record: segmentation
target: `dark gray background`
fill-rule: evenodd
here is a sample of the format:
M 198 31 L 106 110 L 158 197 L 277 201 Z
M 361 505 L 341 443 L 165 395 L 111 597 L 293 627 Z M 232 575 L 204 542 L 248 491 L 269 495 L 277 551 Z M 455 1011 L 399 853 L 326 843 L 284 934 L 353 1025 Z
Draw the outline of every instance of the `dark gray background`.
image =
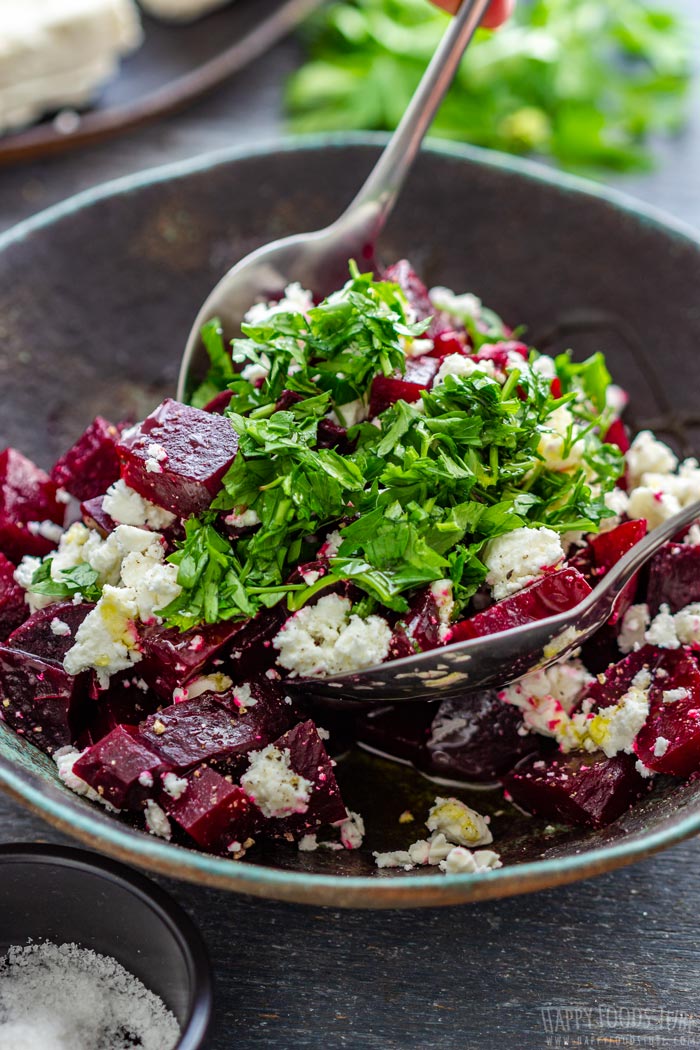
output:
M 262 1047 L 448 1048 L 452 1050 L 535 1050 L 547 1046 L 700 1047 L 700 841 L 694 840 L 631 868 L 566 888 L 500 902 L 442 910 L 383 913 L 341 912 L 257 901 L 172 883 L 167 886 L 200 924 L 210 948 L 218 983 L 217 1025 L 210 1050 Z M 208 100 L 171 119 L 95 148 L 0 172 L 0 229 L 74 192 L 113 177 L 224 146 L 269 143 L 282 133 L 281 94 L 285 76 L 298 60 L 297 46 L 289 42 Z M 691 127 L 681 138 L 660 148 L 658 170 L 650 175 L 611 181 L 700 228 L 700 91 L 696 84 Z M 0 799 L 0 841 L 61 840 L 59 836 L 11 802 Z M 673 0 L 673 6 L 693 16 L 697 56 L 700 19 L 697 0 Z

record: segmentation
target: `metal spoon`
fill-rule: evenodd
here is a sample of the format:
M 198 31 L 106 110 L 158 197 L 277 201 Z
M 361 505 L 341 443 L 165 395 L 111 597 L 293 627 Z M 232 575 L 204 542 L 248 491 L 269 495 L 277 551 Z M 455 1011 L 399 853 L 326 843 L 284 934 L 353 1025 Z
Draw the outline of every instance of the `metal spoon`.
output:
M 321 298 L 342 286 L 348 275 L 348 260 L 354 258 L 361 264 L 374 263 L 376 241 L 389 215 L 427 131 L 460 63 L 461 58 L 486 10 L 489 0 L 464 0 L 445 33 L 399 125 L 363 187 L 343 214 L 330 226 L 319 231 L 295 235 L 269 243 L 250 254 L 230 269 L 207 298 L 192 327 L 182 361 L 178 383 L 178 398 L 186 401 L 206 372 L 208 360 L 200 338 L 201 326 L 214 317 L 220 318 L 226 340 L 240 334 L 240 325 L 247 310 L 258 301 L 278 298 L 289 283 L 298 282 Z
M 350 674 L 296 682 L 302 693 L 333 700 L 335 707 L 346 701 L 350 704 L 442 698 L 478 688 L 502 687 L 532 671 L 546 667 L 569 654 L 607 622 L 624 587 L 663 544 L 700 516 L 700 500 L 680 511 L 650 533 L 622 557 L 585 599 L 568 611 L 499 633 L 443 647 Z M 296 684 L 291 680 L 287 680 L 287 687 Z

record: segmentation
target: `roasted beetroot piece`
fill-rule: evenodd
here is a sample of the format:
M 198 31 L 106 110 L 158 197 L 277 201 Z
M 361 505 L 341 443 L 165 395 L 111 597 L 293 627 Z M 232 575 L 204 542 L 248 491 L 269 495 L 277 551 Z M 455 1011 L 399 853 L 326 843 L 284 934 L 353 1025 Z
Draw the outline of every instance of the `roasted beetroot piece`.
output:
M 398 261 L 387 268 L 381 279 L 399 284 L 415 313 L 417 320 L 424 320 L 433 315 L 435 311 L 432 306 L 426 286 L 413 268 L 408 260 L 403 259 Z
M 602 577 L 630 550 L 647 534 L 647 524 L 644 519 L 625 521 L 613 529 L 593 537 L 590 542 L 593 565 L 593 573 L 595 577 Z M 617 598 L 610 622 L 614 624 L 620 620 L 634 600 L 640 574 L 635 574 Z
M 635 676 L 644 668 L 652 672 L 662 663 L 669 650 L 663 650 L 647 645 L 636 651 L 631 652 L 623 659 L 607 667 L 587 689 L 586 695 L 592 702 L 592 710 L 614 705 L 630 687 Z
M 336 450 L 340 455 L 347 455 L 354 451 L 356 443 L 348 438 L 347 429 L 327 418 L 319 420 L 317 431 L 317 448 L 331 448 Z
M 238 440 L 229 421 L 222 417 L 182 404 L 171 399 L 167 399 L 142 422 L 124 433 L 117 447 L 123 478 L 129 486 L 154 503 L 183 518 L 199 513 L 207 508 L 219 489 L 223 477 L 236 455 Z
M 469 345 L 465 333 L 461 333 L 452 329 L 446 328 L 434 336 L 433 344 L 433 348 L 430 352 L 429 356 L 441 359 L 443 357 L 455 354 L 463 354 L 465 355 L 469 353 Z
M 245 714 L 236 701 L 236 692 L 240 698 L 240 690 L 231 690 L 229 694 L 205 694 L 175 704 L 147 718 L 140 728 L 143 739 L 179 772 L 186 771 L 204 762 L 208 762 L 223 772 L 234 772 L 240 769 L 248 752 L 265 746 L 296 720 L 296 713 L 292 705 L 260 699 L 256 704 L 245 709 Z
M 395 377 L 377 376 L 372 382 L 369 410 L 370 417 L 375 417 L 399 400 L 410 403 L 414 403 L 420 400 L 421 391 L 428 389 L 429 383 L 418 383 Z
M 47 474 L 15 449 L 9 448 L 0 454 L 0 551 L 10 560 L 16 563 L 25 555 L 44 556 L 57 546 L 56 537 L 52 535 L 52 525 L 62 525 L 65 517 L 65 507 L 56 497 L 57 487 Z
M 427 587 L 412 600 L 410 610 L 395 626 L 389 652 L 389 659 L 397 659 L 417 652 L 433 649 L 442 644 L 441 635 L 442 622 L 437 598 L 431 587 Z
M 214 414 L 223 415 L 231 400 L 232 396 L 232 391 L 222 391 L 217 394 L 203 407 L 203 411 Z
M 242 789 L 211 768 L 203 767 L 188 775 L 186 788 L 181 796 L 175 799 L 163 795 L 163 805 L 169 817 L 201 848 L 211 851 L 237 853 L 241 851 L 262 822 L 261 815 Z
M 417 358 L 407 358 L 405 367 L 404 380 L 426 388 L 430 386 L 439 369 L 439 362 L 429 356 L 425 355 Z
M 93 679 L 85 709 L 85 732 L 78 742 L 82 746 L 99 741 L 120 724 L 136 725 L 157 709 L 160 703 L 160 698 L 150 690 L 144 680 L 138 676 L 138 668 L 134 671 L 125 671 L 110 677 L 108 689 L 99 689 L 97 682 Z
M 0 553 L 0 641 L 4 641 L 10 633 L 22 624 L 29 614 L 29 610 L 24 598 L 24 591 L 14 580 L 15 565 Z
M 666 603 L 673 614 L 689 604 L 700 601 L 700 546 L 676 543 L 668 543 L 663 546 L 652 559 L 649 566 L 649 580 L 647 594 L 647 601 L 652 615 L 656 615 L 661 605 Z
M 144 629 L 141 640 L 142 658 L 138 666 L 138 674 L 164 701 L 171 702 L 175 690 L 184 688 L 187 683 L 201 674 L 204 668 L 210 666 L 213 672 L 221 668 L 213 663 L 223 648 L 242 632 L 246 624 L 223 622 L 218 624 L 204 624 L 183 632 L 175 628 L 167 628 L 160 625 L 151 626 Z
M 74 643 L 77 630 L 94 605 L 87 603 L 75 605 L 70 601 L 61 601 L 35 612 L 9 636 L 7 643 L 9 647 L 27 652 L 44 660 L 62 664 L 64 657 Z
M 52 469 L 51 476 L 57 485 L 63 488 L 80 501 L 85 501 L 105 493 L 109 486 L 119 478 L 119 462 L 116 449 L 121 429 L 98 416 L 75 443 L 57 462 Z
M 259 769 L 260 756 L 251 760 L 251 764 L 242 778 L 241 785 L 264 815 L 271 818 L 264 832 L 285 837 L 291 835 L 296 838 L 319 827 L 345 818 L 346 810 L 335 777 L 332 763 L 319 736 L 313 721 L 309 720 L 299 724 L 274 741 L 273 747 L 277 753 L 282 753 L 291 774 L 305 779 L 309 784 L 306 797 L 293 812 L 278 816 L 276 793 L 269 793 L 264 768 L 259 778 L 252 772 Z
M 622 753 L 610 759 L 600 753 L 590 754 L 578 752 L 567 755 L 556 755 L 545 758 L 530 756 L 521 761 L 516 768 L 501 779 L 507 794 L 519 806 L 528 812 L 556 822 L 602 828 L 618 818 L 645 792 L 648 783 L 635 768 L 636 758 Z
M 700 769 L 700 670 L 694 656 L 688 650 L 666 650 L 658 664 L 649 693 L 650 713 L 635 742 L 635 751 L 645 766 L 657 772 L 686 777 Z
M 419 701 L 413 703 L 375 708 L 358 718 L 355 729 L 357 741 L 367 749 L 380 755 L 406 763 L 418 763 L 419 757 L 429 734 L 429 729 L 437 710 L 437 703 L 432 701 L 423 702 Z
M 588 595 L 591 589 L 581 573 L 572 568 L 567 568 L 549 574 L 465 621 L 454 624 L 446 641 L 451 643 L 492 634 L 554 615 L 572 608 Z
M 19 650 L 0 646 L 0 715 L 16 732 L 49 754 L 62 747 L 71 744 L 81 732 L 86 690 L 86 676 L 73 677 L 67 674 L 60 665 L 47 662 Z
M 534 734 L 521 735 L 518 731 L 522 724 L 522 717 L 516 708 L 500 700 L 496 690 L 486 690 L 482 692 L 442 700 L 428 731 L 427 739 L 416 763 L 421 770 L 432 775 L 459 781 L 492 782 L 510 770 L 523 756 L 540 750 L 541 739 Z
M 617 446 L 624 455 L 629 449 L 631 444 L 625 424 L 620 419 L 616 419 L 610 426 L 603 437 L 603 442 Z
M 101 740 L 88 749 L 74 764 L 73 772 L 99 793 L 101 797 L 118 809 L 139 809 L 144 801 L 160 791 L 161 777 L 171 769 L 161 757 L 148 748 L 140 738 L 136 727 L 120 724 Z
M 104 496 L 98 496 L 89 500 L 82 502 L 80 508 L 83 521 L 88 527 L 99 531 L 103 538 L 113 531 L 116 525 L 113 519 L 103 510 Z

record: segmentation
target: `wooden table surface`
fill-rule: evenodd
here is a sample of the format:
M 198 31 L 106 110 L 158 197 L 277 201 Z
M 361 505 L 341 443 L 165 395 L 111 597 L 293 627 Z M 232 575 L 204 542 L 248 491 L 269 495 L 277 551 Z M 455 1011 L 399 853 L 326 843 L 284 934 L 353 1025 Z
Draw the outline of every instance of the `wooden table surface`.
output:
M 217 977 L 217 1018 L 210 1050 L 264 1048 L 448 1048 L 452 1050 L 539 1050 L 544 1047 L 700 1047 L 700 840 L 693 840 L 628 869 L 554 891 L 475 906 L 428 911 L 342 912 L 258 901 L 175 883 L 166 885 L 198 922 L 208 943 Z M 236 82 L 181 115 L 99 147 L 19 168 L 0 170 L 0 229 L 78 190 L 116 176 L 235 143 L 243 145 L 275 140 L 282 131 L 280 104 L 282 80 L 299 58 L 295 45 L 288 42 Z M 615 182 L 700 228 L 700 97 L 696 89 L 692 127 L 683 137 L 663 147 L 657 172 Z M 10 802 L 0 798 L 0 841 L 60 841 L 60 836 Z M 699 30 L 697 0 L 673 0 L 677 8 L 692 14 Z

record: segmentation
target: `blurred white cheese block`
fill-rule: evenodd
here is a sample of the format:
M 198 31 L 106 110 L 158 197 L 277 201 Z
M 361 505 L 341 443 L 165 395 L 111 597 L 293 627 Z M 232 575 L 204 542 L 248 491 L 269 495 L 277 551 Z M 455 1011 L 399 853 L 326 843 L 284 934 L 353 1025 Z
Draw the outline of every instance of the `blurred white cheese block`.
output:
M 64 108 L 82 107 L 93 99 L 102 85 L 115 75 L 121 57 L 138 47 L 142 38 L 140 18 L 133 0 L 0 0 L 0 133 L 32 123 L 45 113 Z
M 231 0 L 140 0 L 141 7 L 148 13 L 155 17 L 170 21 L 190 21 L 200 17 L 207 13 L 228 3 Z

